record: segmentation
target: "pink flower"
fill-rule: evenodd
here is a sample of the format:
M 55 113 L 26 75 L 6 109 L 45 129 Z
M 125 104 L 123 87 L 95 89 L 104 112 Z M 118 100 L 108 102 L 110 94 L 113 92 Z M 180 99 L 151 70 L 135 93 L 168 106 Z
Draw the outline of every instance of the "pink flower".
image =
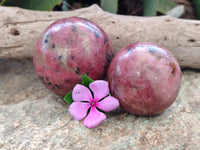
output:
M 83 85 L 77 84 L 74 88 L 72 92 L 72 97 L 74 101 L 70 106 L 69 109 L 70 114 L 72 115 L 75 120 L 82 120 L 84 117 L 83 125 L 89 128 L 93 128 L 99 125 L 102 121 L 106 119 L 106 118 L 105 114 L 99 111 L 98 109 L 108 112 L 113 110 L 117 108 L 119 105 L 119 101 L 115 98 L 111 96 L 108 96 L 109 92 L 108 82 L 106 81 L 101 80 L 97 80 L 89 84 L 89 89 Z M 89 108 L 90 110 L 88 114 L 88 112 Z

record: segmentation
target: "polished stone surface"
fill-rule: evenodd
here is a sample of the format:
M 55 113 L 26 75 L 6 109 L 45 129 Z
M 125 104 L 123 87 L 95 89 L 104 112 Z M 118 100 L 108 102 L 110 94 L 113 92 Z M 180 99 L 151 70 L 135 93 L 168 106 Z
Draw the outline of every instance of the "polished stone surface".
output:
M 41 37 L 36 43 L 35 50 L 33 55 L 33 59 L 35 71 L 38 76 L 44 85 L 50 90 L 57 95 L 64 97 L 66 93 L 70 92 L 76 84 L 81 83 L 81 78 L 85 73 L 91 78 L 95 80 L 105 78 L 108 66 L 114 55 L 112 45 L 108 37 L 101 27 L 94 23 L 86 19 L 75 17 L 69 17 L 57 21 L 48 26 L 44 33 Z
M 173 104 L 176 99 L 180 89 L 181 81 L 181 70 L 177 61 L 173 55 L 166 49 L 154 44 L 144 42 L 140 42 L 129 45 L 124 48 L 118 53 L 114 57 L 111 62 L 107 74 L 107 78 L 109 83 L 111 94 L 118 99 L 122 108 L 128 112 L 135 114 L 139 116 L 151 116 L 160 114 Z
M 54 149 L 104 149 L 114 150 L 121 149 L 136 149 L 140 150 L 149 149 L 162 149 L 166 150 L 173 149 L 177 150 L 188 149 L 196 150 L 200 148 L 200 83 L 200 73 L 192 71 L 183 71 L 182 86 L 178 97 L 173 105 L 162 114 L 154 117 L 138 117 L 125 112 L 119 109 L 110 113 L 107 113 L 108 118 L 101 125 L 94 129 L 89 129 L 83 126 L 82 122 L 76 121 L 69 115 L 68 106 L 63 100 L 46 89 L 38 79 L 35 74 L 33 68 L 32 60 L 0 60 L 0 149 Z

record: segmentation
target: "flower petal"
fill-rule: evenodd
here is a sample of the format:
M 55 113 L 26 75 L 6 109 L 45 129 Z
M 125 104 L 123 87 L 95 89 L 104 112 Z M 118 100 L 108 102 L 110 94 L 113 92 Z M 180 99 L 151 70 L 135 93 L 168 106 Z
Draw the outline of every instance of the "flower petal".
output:
M 94 99 L 99 100 L 103 98 L 109 94 L 109 90 L 108 83 L 109 82 L 101 80 L 97 80 L 91 83 L 90 84 L 89 86 L 91 90 L 92 90 L 94 95 Z
M 89 128 L 93 128 L 99 125 L 102 121 L 106 119 L 106 117 L 104 113 L 100 112 L 95 108 L 97 107 L 91 107 L 91 109 L 88 115 L 84 120 L 83 125 Z
M 72 97 L 74 101 L 78 102 L 79 101 L 89 101 L 90 102 L 92 98 L 92 95 L 90 90 L 86 87 L 80 84 L 77 84 L 73 89 L 72 93 Z
M 112 111 L 113 110 L 117 108 L 118 106 L 119 108 L 119 101 L 115 98 L 111 96 L 109 96 L 107 97 L 101 101 L 97 103 L 97 105 L 96 106 L 100 109 L 106 112 Z
M 70 105 L 69 110 L 69 111 L 72 117 L 76 120 L 81 120 L 85 117 L 90 106 L 90 103 L 78 102 L 74 102 Z

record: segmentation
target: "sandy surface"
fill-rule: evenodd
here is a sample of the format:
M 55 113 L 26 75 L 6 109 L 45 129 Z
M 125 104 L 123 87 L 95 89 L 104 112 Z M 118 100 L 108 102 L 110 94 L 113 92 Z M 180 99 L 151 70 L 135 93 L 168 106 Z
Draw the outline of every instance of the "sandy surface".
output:
M 155 150 L 162 149 L 167 150 L 171 149 L 176 150 L 180 150 L 187 149 L 196 150 L 200 149 L 200 72 L 188 71 L 184 71 L 182 79 L 183 80 L 181 90 L 174 104 L 162 114 L 154 117 L 138 117 L 125 112 L 119 109 L 110 113 L 107 113 L 108 119 L 95 129 L 88 129 L 82 125 L 82 122 L 75 121 L 69 114 L 68 110 L 68 106 L 63 100 L 46 89 L 37 78 L 33 69 L 32 60 L 0 60 L 0 149 L 16 149 L 72 149 L 76 150 L 81 149 L 101 149 L 105 150 L 132 149 L 138 150 L 151 149 Z

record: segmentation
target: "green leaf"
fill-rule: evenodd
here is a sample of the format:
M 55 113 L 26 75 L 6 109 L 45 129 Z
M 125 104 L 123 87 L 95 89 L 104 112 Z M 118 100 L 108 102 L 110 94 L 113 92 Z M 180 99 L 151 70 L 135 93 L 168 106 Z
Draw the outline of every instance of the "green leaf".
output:
M 86 75 L 86 74 L 82 76 L 82 85 L 83 85 L 89 88 L 89 84 L 93 82 L 93 81 L 95 81 L 90 78 Z M 72 96 L 72 91 L 68 93 L 67 93 L 64 98 L 65 101 L 70 105 L 74 102 Z
M 116 14 L 118 9 L 118 0 L 101 0 L 101 8 L 106 11 Z
M 175 3 L 173 2 L 171 1 L 173 0 L 144 0 L 143 3 L 143 12 L 144 16 L 156 16 L 156 15 L 158 12 L 162 14 L 166 14 L 167 11 L 174 7 L 175 7 Z
M 65 101 L 70 105 L 74 102 L 72 98 L 72 91 L 70 92 L 68 92 L 64 98 Z
M 193 3 L 198 17 L 199 20 L 200 18 L 200 1 L 198 0 L 193 0 Z
M 82 85 L 83 85 L 89 88 L 89 84 L 93 82 L 93 81 L 95 81 L 90 78 L 86 75 L 86 74 L 82 76 Z
M 61 0 L 3 0 L 1 3 L 1 5 L 6 6 L 15 6 L 27 9 L 38 10 L 42 10 L 46 11 L 44 10 L 48 11 L 54 8 L 54 6 L 55 6 L 61 3 L 63 1 Z

